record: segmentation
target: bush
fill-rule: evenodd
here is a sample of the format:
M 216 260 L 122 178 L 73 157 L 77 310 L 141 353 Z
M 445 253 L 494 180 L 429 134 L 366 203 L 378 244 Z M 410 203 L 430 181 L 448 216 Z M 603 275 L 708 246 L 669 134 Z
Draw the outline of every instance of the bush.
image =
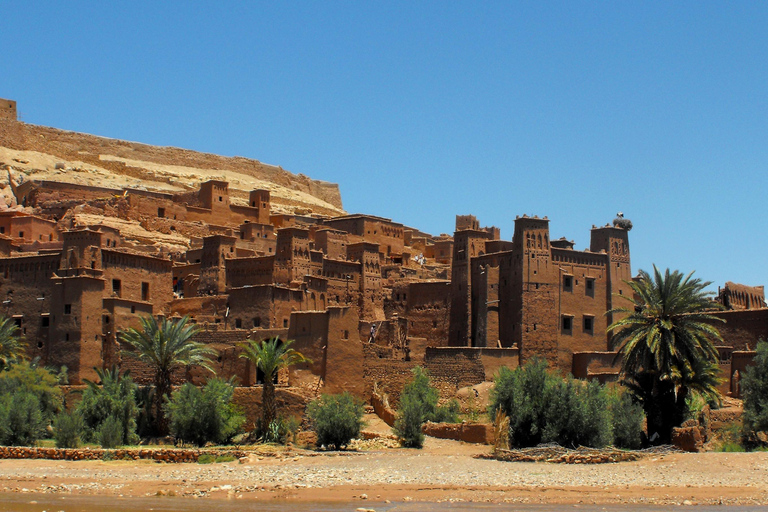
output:
M 420 448 L 423 444 L 424 438 L 420 428 L 426 421 L 443 422 L 458 422 L 459 403 L 454 399 L 445 406 L 437 406 L 439 395 L 437 390 L 431 385 L 428 372 L 422 368 L 417 366 L 413 370 L 413 378 L 405 386 L 401 394 L 397 418 L 394 426 L 394 430 L 404 446 Z
M 619 448 L 636 449 L 641 448 L 642 442 L 642 437 L 643 423 L 645 415 L 642 406 L 633 399 L 631 393 L 616 390 L 609 395 L 609 407 L 611 416 L 613 431 L 613 445 Z
M 563 378 L 547 372 L 545 361 L 534 359 L 513 371 L 503 366 L 495 380 L 495 387 L 491 396 L 491 416 L 500 411 L 508 416 L 510 444 L 520 447 L 537 445 L 543 442 L 554 442 L 567 447 L 587 446 L 600 448 L 612 443 L 619 447 L 639 447 L 643 416 L 642 408 L 633 402 L 628 393 L 611 395 L 598 381 L 585 382 L 571 377 Z
M 114 432 L 110 431 L 108 442 L 113 446 L 135 444 L 139 441 L 136 432 L 137 425 L 136 420 L 139 411 L 136 401 L 137 386 L 127 372 L 121 376 L 116 367 L 109 370 L 95 369 L 102 385 L 86 380 L 88 387 L 84 390 L 81 401 L 78 403 L 77 410 L 83 417 L 86 429 L 86 438 L 90 441 L 99 440 L 101 430 L 104 422 L 112 418 L 109 429 L 115 429 L 114 425 L 121 426 L 120 439 L 114 442 Z
M 53 424 L 55 444 L 57 448 L 78 448 L 81 443 L 81 439 L 84 429 L 84 422 L 82 416 L 76 412 L 62 412 L 56 418 Z
M 768 343 L 760 339 L 757 345 L 757 353 L 752 366 L 748 367 L 741 378 L 741 391 L 743 399 L 743 437 L 746 444 L 756 444 L 756 432 L 768 430 Z
M 7 371 L 0 372 L 0 396 L 13 395 L 20 393 L 29 393 L 35 396 L 39 405 L 42 418 L 45 425 L 50 425 L 56 415 L 62 408 L 61 392 L 58 386 L 58 378 L 50 371 L 24 361 L 12 365 Z
M 270 422 L 268 429 L 263 429 L 260 421 L 256 426 L 254 433 L 256 438 L 268 443 L 285 444 L 290 440 L 295 441 L 296 435 L 300 426 L 300 420 L 294 417 L 290 417 L 286 418 L 281 415 Z
M 115 448 L 124 444 L 125 427 L 120 419 L 114 416 L 109 416 L 100 424 L 96 434 L 96 438 L 102 448 L 108 449 Z
M 231 402 L 234 390 L 234 386 L 230 383 L 221 379 L 215 378 L 208 381 L 202 390 L 189 383 L 185 383 L 179 390 L 173 392 L 170 401 L 165 404 L 166 413 L 170 419 L 170 430 L 177 439 L 183 442 L 203 446 L 208 442 L 223 444 L 228 442 L 239 433 L 246 419 L 235 405 Z
M 35 444 L 43 435 L 48 424 L 45 418 L 37 395 L 28 391 L 17 391 L 16 393 L 1 395 L 0 400 L 0 445 L 13 446 L 30 446 Z
M 546 409 L 546 390 L 554 385 L 559 379 L 546 372 L 546 361 L 534 358 L 523 366 L 513 370 L 505 367 L 501 368 L 495 380 L 495 385 L 491 395 L 490 414 L 492 418 L 499 409 L 507 415 L 509 419 L 510 444 L 514 446 L 534 446 L 542 443 Z
M 363 423 L 364 408 L 362 402 L 347 392 L 335 395 L 323 395 L 320 399 L 312 401 L 308 407 L 308 413 L 317 434 L 317 445 L 331 447 L 337 450 L 348 445 L 350 440 L 359 436 Z

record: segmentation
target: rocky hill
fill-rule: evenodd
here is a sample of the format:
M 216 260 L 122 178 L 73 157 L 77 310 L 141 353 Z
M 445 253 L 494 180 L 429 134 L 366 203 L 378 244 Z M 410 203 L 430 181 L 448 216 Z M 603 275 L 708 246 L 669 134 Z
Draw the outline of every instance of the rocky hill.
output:
M 293 174 L 280 167 L 241 157 L 226 157 L 171 147 L 160 147 L 28 124 L 12 120 L 0 119 L 0 169 L 10 170 L 16 182 L 48 180 L 112 188 L 131 188 L 175 193 L 197 190 L 202 182 L 213 179 L 228 181 L 233 204 L 247 204 L 248 192 L 254 189 L 270 189 L 273 213 L 286 213 L 336 215 L 344 214 L 338 184 L 311 179 L 303 174 Z M 13 197 L 8 188 L 4 188 L 1 192 L 8 206 L 14 206 Z M 7 183 L 7 174 L 0 179 Z

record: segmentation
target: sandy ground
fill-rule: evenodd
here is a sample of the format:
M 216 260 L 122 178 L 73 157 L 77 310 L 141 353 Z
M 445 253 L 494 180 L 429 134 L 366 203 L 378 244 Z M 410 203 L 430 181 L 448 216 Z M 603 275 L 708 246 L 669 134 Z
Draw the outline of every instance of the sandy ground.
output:
M 289 450 L 276 457 L 254 457 L 247 463 L 234 462 L 213 464 L 165 464 L 152 462 L 98 461 L 0 460 L 0 495 L 34 500 L 43 496 L 95 496 L 125 498 L 168 497 L 208 499 L 268 503 L 359 503 L 359 507 L 375 509 L 375 504 L 428 502 L 435 503 L 597 504 L 686 505 L 691 504 L 768 505 L 768 453 L 715 453 L 658 455 L 636 462 L 595 465 L 570 465 L 546 463 L 513 463 L 473 458 L 475 454 L 490 451 L 489 447 L 429 438 L 424 449 L 385 449 L 362 452 L 316 452 Z

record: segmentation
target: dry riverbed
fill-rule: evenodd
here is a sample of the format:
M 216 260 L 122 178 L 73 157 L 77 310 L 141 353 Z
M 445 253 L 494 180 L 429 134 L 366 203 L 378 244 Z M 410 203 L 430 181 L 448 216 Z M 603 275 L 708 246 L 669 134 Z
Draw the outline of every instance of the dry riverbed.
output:
M 697 504 L 768 505 L 768 453 L 675 453 L 648 457 L 638 461 L 596 465 L 508 462 L 474 458 L 476 454 L 488 452 L 490 447 L 429 438 L 424 449 L 381 449 L 372 451 L 323 453 L 287 450 L 278 456 L 252 456 L 248 461 L 211 464 L 170 464 L 147 461 L 88 461 L 0 460 L 0 494 L 27 495 L 32 502 L 39 495 L 69 496 L 78 495 L 164 499 L 169 496 L 191 499 L 237 500 L 271 503 L 287 502 L 302 503 L 359 502 L 361 508 L 389 502 L 469 502 L 537 504 Z

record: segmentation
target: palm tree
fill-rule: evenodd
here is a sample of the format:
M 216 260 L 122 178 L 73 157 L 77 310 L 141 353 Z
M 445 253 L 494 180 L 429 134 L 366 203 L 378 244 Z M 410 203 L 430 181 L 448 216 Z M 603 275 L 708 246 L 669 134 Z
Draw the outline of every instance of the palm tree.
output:
M 622 359 L 621 380 L 643 405 L 648 422 L 648 434 L 658 433 L 662 442 L 669 442 L 672 427 L 680 424 L 685 418 L 687 397 L 692 390 L 710 399 L 718 397 L 718 352 L 714 342 L 723 340 L 713 323 L 723 320 L 705 312 L 718 308 L 705 288 L 711 284 L 692 277 L 693 271 L 687 275 L 667 269 L 663 274 L 654 266 L 653 277 L 641 269 L 638 279 L 628 283 L 636 297 L 621 296 L 631 303 L 631 307 L 614 309 L 608 312 L 626 314 L 608 327 L 613 348 L 618 348 L 617 359 Z
M 293 365 L 312 361 L 290 347 L 294 340 L 281 341 L 276 337 L 259 343 L 254 340 L 249 341 L 240 345 L 244 350 L 239 356 L 250 360 L 263 374 L 264 381 L 262 398 L 263 406 L 260 428 L 260 432 L 266 432 L 276 417 L 275 386 L 274 382 L 279 370 Z
M 191 341 L 192 337 L 200 330 L 195 324 L 188 324 L 189 316 L 176 320 L 169 320 L 163 317 L 159 322 L 155 317 L 147 316 L 140 319 L 142 325 L 141 329 L 131 328 L 120 332 L 120 339 L 130 347 L 130 353 L 153 369 L 155 390 L 153 401 L 156 425 L 160 434 L 167 433 L 167 423 L 163 409 L 164 398 L 170 394 L 172 384 L 171 379 L 173 371 L 186 366 L 197 365 L 215 374 L 215 370 L 211 367 L 211 358 L 218 354 L 215 350 L 202 343 Z
M 5 369 L 12 360 L 22 358 L 25 354 L 25 342 L 18 336 L 19 332 L 19 328 L 11 318 L 0 316 L 0 370 Z

